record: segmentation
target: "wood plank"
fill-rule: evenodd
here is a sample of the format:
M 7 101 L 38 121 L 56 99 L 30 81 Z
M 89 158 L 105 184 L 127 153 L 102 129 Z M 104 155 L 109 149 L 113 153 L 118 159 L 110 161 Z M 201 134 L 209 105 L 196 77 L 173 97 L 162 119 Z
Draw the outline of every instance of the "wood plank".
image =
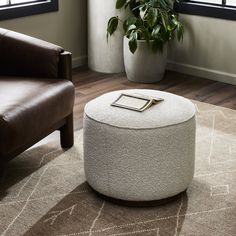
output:
M 128 81 L 124 73 L 118 74 L 105 74 L 92 71 L 85 67 L 73 70 L 73 81 L 75 86 L 76 94 L 74 113 L 75 128 L 78 129 L 82 128 L 83 112 L 84 107 L 87 102 L 106 92 L 123 89 L 142 88 L 151 89 L 155 89 L 169 92 L 186 97 L 187 98 L 205 102 L 215 105 L 219 105 L 225 107 L 236 110 L 236 86 L 214 81 L 193 76 L 183 74 L 171 71 L 167 71 L 162 81 L 154 84 L 146 84 L 136 83 Z

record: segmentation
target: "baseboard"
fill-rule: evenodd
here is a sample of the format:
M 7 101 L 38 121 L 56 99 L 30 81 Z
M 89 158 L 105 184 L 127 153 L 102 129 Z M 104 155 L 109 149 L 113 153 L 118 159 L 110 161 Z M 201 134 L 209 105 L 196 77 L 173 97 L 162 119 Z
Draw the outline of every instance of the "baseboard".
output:
M 172 61 L 168 61 L 167 65 L 167 69 L 178 72 L 191 75 L 209 79 L 218 81 L 231 84 L 236 85 L 236 74 L 233 74 L 221 71 L 208 69 L 206 68 L 195 66 L 187 64 L 177 63 Z
M 87 65 L 87 59 L 88 61 L 87 56 L 81 56 L 79 57 L 72 58 L 72 68 L 74 68 L 82 66 Z

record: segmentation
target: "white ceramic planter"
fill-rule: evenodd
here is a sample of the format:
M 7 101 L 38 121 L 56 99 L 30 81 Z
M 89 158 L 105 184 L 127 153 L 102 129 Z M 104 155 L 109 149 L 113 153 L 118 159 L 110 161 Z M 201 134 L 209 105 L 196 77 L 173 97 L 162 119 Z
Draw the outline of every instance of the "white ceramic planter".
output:
M 154 83 L 159 81 L 163 78 L 165 71 L 167 60 L 167 46 L 164 47 L 163 53 L 158 52 L 156 53 L 151 52 L 149 48 L 147 47 L 147 43 L 143 40 L 139 40 L 138 43 L 138 47 L 135 53 L 133 54 L 130 52 L 128 44 L 128 40 L 125 36 L 124 39 L 124 57 L 125 69 L 128 80 L 135 82 L 142 83 Z
M 106 38 L 107 32 L 106 32 L 108 20 L 113 16 L 118 16 L 122 19 L 124 19 L 126 14 L 124 10 L 116 10 L 116 0 L 88 0 L 88 65 L 90 69 L 100 72 L 109 73 L 115 73 L 124 72 L 123 49 L 123 33 L 121 24 L 116 32 L 109 38 L 108 43 Z

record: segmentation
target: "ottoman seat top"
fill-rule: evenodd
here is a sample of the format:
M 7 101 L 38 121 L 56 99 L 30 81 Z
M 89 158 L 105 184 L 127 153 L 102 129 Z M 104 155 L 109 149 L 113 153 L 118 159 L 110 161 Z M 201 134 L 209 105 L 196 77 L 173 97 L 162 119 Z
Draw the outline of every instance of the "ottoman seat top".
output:
M 146 129 L 159 128 L 174 125 L 185 122 L 194 117 L 195 113 L 195 106 L 189 100 L 179 96 L 169 93 L 156 90 L 140 89 L 134 89 L 130 90 L 123 90 L 111 92 L 103 95 L 89 102 L 85 107 L 85 115 L 90 118 L 98 122 L 112 126 L 120 128 L 133 129 Z M 137 93 L 149 96 L 154 96 L 159 97 L 165 100 L 153 106 L 142 112 L 138 112 L 134 111 L 111 106 L 111 104 L 123 93 L 133 94 Z

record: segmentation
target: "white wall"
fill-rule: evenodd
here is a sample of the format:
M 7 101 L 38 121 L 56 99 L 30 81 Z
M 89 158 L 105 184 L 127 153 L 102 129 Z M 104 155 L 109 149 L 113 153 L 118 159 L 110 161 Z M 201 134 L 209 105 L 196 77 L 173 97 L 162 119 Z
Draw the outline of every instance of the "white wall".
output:
M 87 13 L 86 0 L 59 0 L 59 11 L 26 17 L 18 18 L 4 21 L 0 21 L 0 27 L 6 28 L 37 37 L 44 40 L 57 44 L 63 47 L 67 50 L 72 52 L 73 56 L 73 65 L 78 66 L 86 63 L 87 59 Z
M 175 43 L 171 45 L 168 56 L 169 62 L 168 66 L 170 69 L 198 76 L 231 83 L 236 84 L 236 21 L 225 20 L 213 18 L 199 16 L 185 15 L 181 15 L 181 19 L 184 23 L 185 27 L 185 33 L 183 43 Z

